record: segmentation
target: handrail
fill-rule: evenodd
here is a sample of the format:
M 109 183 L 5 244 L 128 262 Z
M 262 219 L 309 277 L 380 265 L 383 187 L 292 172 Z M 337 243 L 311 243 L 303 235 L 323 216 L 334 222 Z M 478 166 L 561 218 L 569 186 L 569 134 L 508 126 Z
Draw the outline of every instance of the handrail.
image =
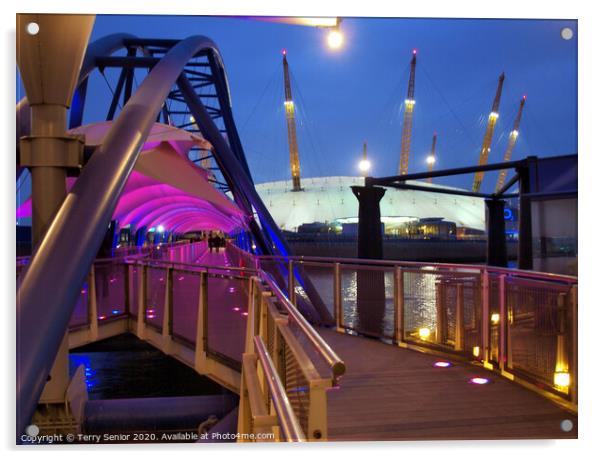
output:
M 328 344 L 307 321 L 282 291 L 270 275 L 261 269 L 259 273 L 262 280 L 267 283 L 269 288 L 277 297 L 287 311 L 289 315 L 299 326 L 314 348 L 327 362 L 331 370 L 333 377 L 333 382 L 336 382 L 340 376 L 344 375 L 346 368 L 344 362 L 332 349 Z
M 145 263 L 149 265 L 153 264 L 160 265 L 169 265 L 177 269 L 179 269 L 174 266 L 181 266 L 185 268 L 193 268 L 197 269 L 206 270 L 214 269 L 220 271 L 228 271 L 228 270 L 240 272 L 245 272 L 254 273 L 257 271 L 251 268 L 244 268 L 228 266 L 222 266 L 199 264 L 166 260 L 158 259 L 153 259 L 152 260 L 136 261 L 130 262 L 133 264 L 141 264 Z
M 263 255 L 258 257 L 261 260 L 276 260 L 306 262 L 352 264 L 386 266 L 432 266 L 436 268 L 469 269 L 473 269 L 481 271 L 485 270 L 495 273 L 518 275 L 526 277 L 540 278 L 544 277 L 549 279 L 574 283 L 578 283 L 578 277 L 576 276 L 524 270 L 511 268 L 496 267 L 485 265 L 480 265 L 453 263 L 422 262 L 391 260 L 380 260 L 349 258 L 335 257 L 299 256 L 284 257 Z
M 287 396 L 284 388 L 266 348 L 261 336 L 254 336 L 254 343 L 260 363 L 265 373 L 268 389 L 273 402 L 284 438 L 289 442 L 297 442 L 306 441 L 306 437 L 301 427 Z

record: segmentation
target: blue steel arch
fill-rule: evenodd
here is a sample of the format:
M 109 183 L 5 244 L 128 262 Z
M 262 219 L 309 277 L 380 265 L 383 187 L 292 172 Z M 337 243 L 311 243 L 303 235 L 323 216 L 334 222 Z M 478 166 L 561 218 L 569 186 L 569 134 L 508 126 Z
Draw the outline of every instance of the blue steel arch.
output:
M 160 60 L 153 63 L 151 71 L 128 101 L 107 134 L 104 143 L 97 148 L 58 211 L 53 222 L 34 253 L 29 266 L 19 280 L 17 313 L 20 326 L 18 339 L 17 392 L 18 431 L 23 431 L 33 414 L 67 326 L 81 285 L 95 257 L 122 191 L 150 131 L 175 82 L 205 136 L 214 146 L 217 161 L 239 206 L 248 213 L 253 236 L 264 252 L 286 255 L 290 252 L 277 226 L 256 192 L 248 170 L 223 137 L 183 71 L 188 61 L 200 53 L 207 53 L 218 67 L 219 75 L 226 76 L 217 46 L 207 37 L 195 36 L 179 41 L 169 41 L 168 48 Z M 314 319 L 325 318 L 329 323 L 333 320 L 323 304 L 314 301 L 315 306 L 322 309 L 319 314 L 314 313 Z M 42 322 L 47 328 L 45 333 L 39 333 L 38 326 Z M 261 227 L 253 220 L 254 211 L 259 216 Z M 126 44 L 133 39 L 125 38 L 122 42 Z M 57 269 L 57 260 L 63 264 Z M 308 294 L 312 294 L 307 281 Z

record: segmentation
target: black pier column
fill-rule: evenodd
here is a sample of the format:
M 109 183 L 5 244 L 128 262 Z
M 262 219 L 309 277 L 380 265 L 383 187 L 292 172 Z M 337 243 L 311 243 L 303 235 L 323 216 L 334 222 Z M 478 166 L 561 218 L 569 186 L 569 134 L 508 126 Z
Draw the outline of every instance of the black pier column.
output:
M 358 221 L 358 258 L 375 259 L 383 259 L 383 254 L 382 229 L 380 216 L 380 201 L 387 190 L 383 188 L 368 186 L 351 186 L 352 190 L 359 202 Z
M 505 230 L 504 209 L 505 201 L 497 199 L 485 199 L 486 209 L 487 239 L 487 265 L 503 267 L 507 267 L 507 256 Z
M 518 269 L 533 270 L 532 224 L 531 211 L 531 199 L 527 196 L 531 192 L 530 173 L 530 169 L 529 164 L 533 162 L 527 157 L 527 165 L 519 167 L 517 171 L 519 175 L 519 230 L 518 253 Z
M 357 287 L 356 305 L 358 320 L 356 330 L 365 335 L 379 337 L 383 332 L 382 327 L 386 301 L 384 271 L 374 266 L 367 266 L 363 268 L 358 267 L 356 271 Z M 380 208 L 379 203 L 387 189 L 368 186 L 352 186 L 352 190 L 359 202 L 358 223 L 358 258 L 373 259 L 383 259 L 382 227 L 380 217 Z

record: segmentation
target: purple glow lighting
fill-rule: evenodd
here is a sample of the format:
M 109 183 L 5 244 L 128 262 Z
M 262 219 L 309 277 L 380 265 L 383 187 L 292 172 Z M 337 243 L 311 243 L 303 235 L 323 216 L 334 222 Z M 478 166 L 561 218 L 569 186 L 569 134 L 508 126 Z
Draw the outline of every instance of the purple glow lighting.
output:
M 452 366 L 450 362 L 444 361 L 436 361 L 433 366 L 437 368 L 447 368 Z
M 120 313 L 121 311 L 118 309 L 114 309 L 110 312 L 115 315 Z
M 244 316 L 248 316 L 248 312 L 243 312 L 242 315 Z
M 86 289 L 82 289 L 81 292 L 81 294 L 85 294 L 86 293 Z
M 233 287 L 231 287 L 228 289 L 229 293 L 233 293 L 235 292 L 235 288 Z
M 179 278 L 178 276 L 178 281 L 180 281 L 184 280 L 184 276 L 180 276 Z
M 490 380 L 486 378 L 477 377 L 473 377 L 475 378 L 472 378 L 468 381 L 472 384 L 481 385 L 489 384 Z
M 241 310 L 240 309 L 239 307 L 235 307 L 234 306 L 233 311 L 237 312 Z
M 103 320 L 107 318 L 106 317 L 105 315 L 102 315 L 98 316 L 98 318 L 99 320 Z
M 153 308 L 148 308 L 146 312 L 146 318 L 151 319 L 157 318 L 156 317 L 156 310 Z

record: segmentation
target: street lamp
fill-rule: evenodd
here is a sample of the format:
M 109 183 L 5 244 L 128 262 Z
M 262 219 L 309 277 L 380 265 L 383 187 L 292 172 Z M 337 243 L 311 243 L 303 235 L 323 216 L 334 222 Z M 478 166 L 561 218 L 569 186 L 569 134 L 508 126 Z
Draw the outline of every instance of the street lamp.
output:
M 337 25 L 337 27 L 330 30 L 327 37 L 327 43 L 329 48 L 334 50 L 339 49 L 342 45 L 344 41 L 344 37 L 343 35 Z

